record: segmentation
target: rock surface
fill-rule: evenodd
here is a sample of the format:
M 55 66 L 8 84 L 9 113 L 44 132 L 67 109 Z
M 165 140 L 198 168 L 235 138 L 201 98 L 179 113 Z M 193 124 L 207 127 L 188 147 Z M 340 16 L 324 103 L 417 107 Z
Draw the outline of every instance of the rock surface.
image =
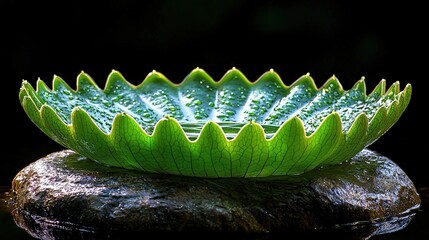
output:
M 125 231 L 164 232 L 192 232 L 265 234 L 337 228 L 343 226 L 351 226 L 355 228 L 362 223 L 374 222 L 383 223 L 390 219 L 387 224 L 381 224 L 382 228 L 371 228 L 371 235 L 394 230 L 389 228 L 406 226 L 410 220 L 404 217 L 420 206 L 420 198 L 411 180 L 393 161 L 368 149 L 365 149 L 351 160 L 338 165 L 317 169 L 301 175 L 250 179 L 218 179 L 182 177 L 165 175 L 147 174 L 115 168 L 101 166 L 69 150 L 56 152 L 38 160 L 21 170 L 15 177 L 12 183 L 14 203 L 16 207 L 14 214 L 15 222 L 37 237 L 41 234 L 54 235 L 45 228 L 57 225 L 67 229 L 77 229 L 81 232 Z

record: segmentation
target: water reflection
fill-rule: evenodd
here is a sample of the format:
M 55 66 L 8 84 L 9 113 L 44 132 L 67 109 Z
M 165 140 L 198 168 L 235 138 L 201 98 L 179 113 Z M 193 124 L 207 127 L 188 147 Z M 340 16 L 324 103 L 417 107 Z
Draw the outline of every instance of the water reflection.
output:
M 389 219 L 383 219 L 376 222 L 360 222 L 343 225 L 328 229 L 318 229 L 313 231 L 299 232 L 292 232 L 273 234 L 254 234 L 250 235 L 240 234 L 222 234 L 210 233 L 209 237 L 207 233 L 195 232 L 173 233 L 154 232 L 150 233 L 146 232 L 120 231 L 110 230 L 112 231 L 99 231 L 95 228 L 90 228 L 73 224 L 69 222 L 61 222 L 55 221 L 39 216 L 33 215 L 21 209 L 14 209 L 12 212 L 13 218 L 18 226 L 26 231 L 35 238 L 46 240 L 62 240 L 81 239 L 89 240 L 110 239 L 125 240 L 141 238 L 150 239 L 158 239 L 161 237 L 184 237 L 188 239 L 201 239 L 202 237 L 212 239 L 283 239 L 286 237 L 298 237 L 302 238 L 313 237 L 329 237 L 329 239 L 368 239 L 375 235 L 390 233 L 404 229 L 411 221 L 416 213 L 412 211 L 400 216 L 396 216 Z

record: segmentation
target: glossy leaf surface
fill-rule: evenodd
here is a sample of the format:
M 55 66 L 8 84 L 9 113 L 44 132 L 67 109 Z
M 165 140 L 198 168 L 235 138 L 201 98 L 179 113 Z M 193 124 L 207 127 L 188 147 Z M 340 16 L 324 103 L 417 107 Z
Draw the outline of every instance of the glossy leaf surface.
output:
M 132 85 L 117 71 L 111 71 L 103 90 L 85 73 L 78 74 L 76 90 L 71 88 L 64 80 L 57 76 L 53 78 L 52 89 L 39 79 L 34 89 L 28 81 L 23 81 L 19 94 L 19 98 L 23 108 L 32 122 L 54 141 L 91 159 L 105 165 L 150 172 L 200 177 L 260 177 L 276 175 L 299 174 L 324 165 L 339 163 L 350 158 L 379 138 L 396 123 L 410 102 L 412 85 L 408 84 L 401 90 L 397 81 L 386 90 L 386 81 L 382 80 L 371 93 L 367 95 L 364 79 L 359 80 L 351 89 L 344 90 L 338 80 L 333 76 L 319 88 L 307 73 L 290 85 L 286 85 L 272 69 L 253 82 L 249 81 L 243 73 L 234 68 L 229 71 L 218 81 L 213 80 L 204 70 L 196 68 L 179 84 L 175 84 L 160 73 L 153 71 L 138 85 Z

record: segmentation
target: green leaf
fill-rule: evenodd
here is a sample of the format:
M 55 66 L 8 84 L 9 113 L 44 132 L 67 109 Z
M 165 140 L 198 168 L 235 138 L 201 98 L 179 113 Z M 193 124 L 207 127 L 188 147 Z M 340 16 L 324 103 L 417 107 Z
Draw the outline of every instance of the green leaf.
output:
M 77 78 L 76 91 L 58 76 L 54 76 L 52 90 L 39 78 L 36 91 L 28 81 L 23 81 L 19 93 L 19 101 L 30 120 L 42 131 L 59 144 L 101 164 L 146 172 L 199 177 L 235 178 L 298 174 L 326 165 L 337 164 L 349 159 L 381 137 L 398 121 L 410 102 L 412 89 L 409 83 L 402 91 L 397 81 L 386 90 L 386 80 L 381 80 L 370 94 L 366 94 L 365 79 L 360 79 L 350 90 L 344 90 L 335 75 L 318 88 L 309 74 L 304 75 L 290 85 L 286 85 L 277 73 L 272 70 L 266 72 L 254 82 L 249 81 L 242 72 L 234 68 L 227 72 L 218 82 L 202 69 L 196 68 L 179 84 L 175 84 L 160 73 L 153 71 L 137 86 L 128 82 L 120 72 L 114 70 L 108 75 L 104 90 L 100 88 L 88 74 L 81 72 Z

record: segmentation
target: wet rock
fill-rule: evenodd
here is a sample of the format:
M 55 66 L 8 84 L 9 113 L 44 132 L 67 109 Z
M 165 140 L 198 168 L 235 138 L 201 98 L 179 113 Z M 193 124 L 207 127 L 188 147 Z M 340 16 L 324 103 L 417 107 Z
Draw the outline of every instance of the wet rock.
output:
M 332 229 L 347 226 L 355 228 L 364 223 L 388 223 L 379 225 L 364 234 L 377 234 L 391 231 L 395 228 L 406 226 L 410 220 L 404 217 L 420 206 L 420 198 L 411 180 L 393 161 L 368 149 L 365 149 L 351 160 L 341 164 L 314 170 L 298 176 L 291 176 L 245 179 L 225 179 L 193 178 L 154 174 L 143 174 L 138 172 L 101 166 L 69 150 L 56 152 L 38 160 L 21 170 L 15 177 L 12 183 L 14 203 L 16 207 L 14 214 L 16 223 L 25 228 L 34 236 L 56 234 L 52 229 L 53 224 L 63 229 L 76 229 L 80 232 L 146 232 L 175 232 L 179 233 L 194 232 L 262 234 L 298 232 L 322 229 Z

